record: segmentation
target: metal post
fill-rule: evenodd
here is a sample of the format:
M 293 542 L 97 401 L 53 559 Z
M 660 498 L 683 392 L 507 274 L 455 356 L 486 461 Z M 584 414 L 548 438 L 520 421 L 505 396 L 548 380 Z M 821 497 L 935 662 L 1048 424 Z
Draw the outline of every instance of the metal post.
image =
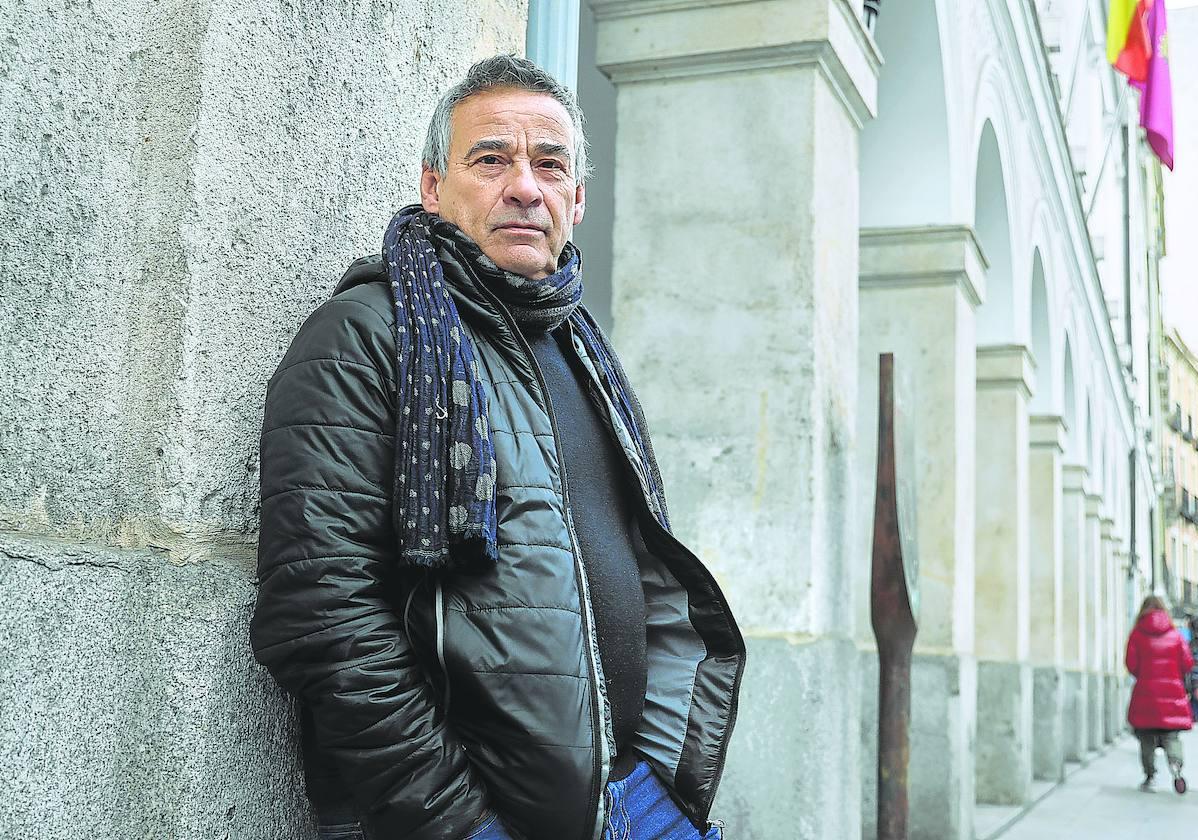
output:
M 896 467 L 896 428 L 893 354 L 881 354 L 879 362 L 879 420 L 871 585 L 871 620 L 879 652 L 879 702 L 877 840 L 907 840 L 910 707 L 912 650 L 916 633 L 915 608 L 918 599 L 913 571 L 916 560 L 913 529 L 914 499 L 903 470 L 911 470 L 911 463 L 902 463 L 902 470 Z

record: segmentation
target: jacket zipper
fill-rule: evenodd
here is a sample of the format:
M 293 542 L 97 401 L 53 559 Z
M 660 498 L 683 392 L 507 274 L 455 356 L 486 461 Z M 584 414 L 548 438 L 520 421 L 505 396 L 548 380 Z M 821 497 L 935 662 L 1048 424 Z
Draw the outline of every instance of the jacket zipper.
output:
M 444 691 L 442 701 L 446 718 L 449 716 L 450 696 L 451 683 L 445 657 L 445 618 L 443 588 L 439 578 L 435 583 L 434 597 L 436 637 L 436 650 L 438 659 L 444 678 Z
M 605 816 L 601 793 L 606 774 L 602 769 L 610 765 L 611 751 L 602 714 L 605 699 L 600 688 L 598 676 L 600 666 L 596 662 L 597 639 L 591 621 L 591 600 L 571 515 L 566 467 L 560 440 L 560 435 L 544 375 L 530 345 L 522 334 L 509 310 L 481 281 L 477 287 L 496 307 L 529 360 L 544 400 L 546 413 L 550 421 L 558 463 L 563 500 L 564 516 L 571 545 L 576 581 L 579 592 L 582 622 L 586 636 L 588 669 L 593 693 L 592 724 L 597 748 L 592 773 L 591 807 L 596 814 L 589 837 L 594 840 L 601 837 Z

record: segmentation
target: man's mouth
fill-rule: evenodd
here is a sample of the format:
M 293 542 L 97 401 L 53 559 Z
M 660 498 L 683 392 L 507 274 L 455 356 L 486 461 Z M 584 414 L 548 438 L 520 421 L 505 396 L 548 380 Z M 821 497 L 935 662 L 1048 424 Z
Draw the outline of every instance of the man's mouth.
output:
M 514 222 L 500 225 L 497 229 L 518 233 L 537 234 L 544 234 L 544 229 L 538 225 Z

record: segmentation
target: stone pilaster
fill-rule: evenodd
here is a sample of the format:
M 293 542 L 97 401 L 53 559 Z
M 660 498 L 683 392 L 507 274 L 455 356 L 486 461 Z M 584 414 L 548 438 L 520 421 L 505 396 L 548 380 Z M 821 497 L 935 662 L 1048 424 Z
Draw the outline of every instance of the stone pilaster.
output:
M 617 88 L 617 116 L 613 282 L 614 341 L 644 404 L 670 495 L 674 527 L 708 564 L 729 597 L 751 648 L 738 721 L 715 811 L 746 839 L 773 836 L 781 824 L 803 837 L 854 837 L 860 832 L 860 736 L 845 716 L 858 708 L 860 687 L 851 617 L 859 593 L 852 587 L 852 567 L 869 561 L 849 551 L 864 523 L 854 500 L 854 439 L 857 419 L 858 133 L 874 111 L 879 56 L 848 0 L 749 0 L 733 3 L 675 3 L 592 0 L 597 30 L 596 62 Z M 743 149 L 751 133 L 753 153 L 722 155 L 718 165 L 702 166 L 680 149 Z M 663 357 L 664 344 L 680 351 Z
M 861 231 L 858 468 L 860 502 L 864 510 L 872 510 L 873 468 L 876 444 L 877 357 L 882 352 L 894 352 L 900 397 L 907 400 L 902 417 L 913 424 L 915 462 L 911 464 L 918 503 L 920 617 L 912 689 L 921 700 L 912 707 L 909 828 L 913 838 L 972 838 L 976 673 L 973 658 L 973 589 L 974 453 L 972 443 L 976 404 L 975 310 L 984 294 L 984 260 L 971 229 L 962 227 L 869 228 Z M 876 665 L 863 693 L 863 836 L 875 833 Z M 867 598 L 857 602 L 859 642 L 872 644 Z M 869 557 L 871 533 L 862 528 L 857 541 L 859 556 Z M 856 590 L 868 593 L 868 564 L 861 563 Z
M 1103 599 L 1101 519 L 1102 515 L 1102 497 L 1096 493 L 1086 492 L 1086 554 L 1088 603 L 1086 613 L 1091 645 L 1088 650 L 1086 665 L 1086 687 L 1089 712 L 1087 719 L 1087 746 L 1089 750 L 1098 750 L 1103 742 L 1104 716 L 1105 712 L 1103 655 L 1106 633 L 1102 607 Z
M 1133 593 L 1134 581 L 1129 579 L 1130 559 L 1126 542 L 1121 542 L 1115 552 L 1113 615 L 1114 636 L 1113 651 L 1114 661 L 1113 672 L 1109 679 L 1112 686 L 1110 691 L 1113 707 L 1107 706 L 1112 722 L 1112 728 L 1116 735 L 1127 730 L 1128 726 L 1126 719 L 1129 681 L 1125 664 L 1125 647 L 1130 630 L 1129 621 L 1129 596 Z
M 1033 669 L 1033 778 L 1055 781 L 1063 778 L 1065 757 L 1064 716 L 1063 625 L 1063 597 L 1064 573 L 1062 538 L 1063 494 L 1062 458 L 1067 430 L 1062 418 L 1056 415 L 1040 415 L 1030 418 L 1029 482 L 1030 538 L 1030 628 L 1029 651 Z
M 1028 403 L 1034 382 L 1034 363 L 1027 348 L 1019 344 L 977 348 L 977 477 L 975 555 L 976 570 L 975 647 L 978 658 L 978 700 L 976 794 L 978 801 L 997 804 L 1023 804 L 1030 794 L 1032 742 L 1032 676 L 1029 663 L 1030 603 L 1028 471 L 1029 436 Z
M 1067 760 L 1080 761 L 1085 758 L 1088 748 L 1088 726 L 1089 700 L 1086 675 L 1089 646 L 1087 611 L 1086 522 L 1085 483 L 1087 476 L 1086 468 L 1078 465 L 1065 465 L 1062 470 L 1062 558 L 1061 639 L 1063 664 L 1065 669 L 1064 730 L 1065 756 Z
M 1102 584 L 1101 621 L 1104 629 L 1103 636 L 1104 642 L 1101 650 L 1100 675 L 1104 712 L 1103 716 L 1102 737 L 1104 743 L 1112 743 L 1117 729 L 1113 676 L 1116 672 L 1116 648 L 1119 644 L 1115 619 L 1115 577 L 1117 536 L 1115 532 L 1115 521 L 1108 513 L 1100 521 L 1100 580 Z

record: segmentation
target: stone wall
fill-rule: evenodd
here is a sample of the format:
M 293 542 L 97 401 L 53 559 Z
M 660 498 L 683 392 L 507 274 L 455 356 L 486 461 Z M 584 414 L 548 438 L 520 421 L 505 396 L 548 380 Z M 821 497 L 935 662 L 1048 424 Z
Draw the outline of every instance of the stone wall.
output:
M 0 8 L 0 161 L 0 522 L 0 775 L 8 792 L 0 804 L 0 838 L 298 838 L 311 836 L 285 700 L 247 649 L 257 521 L 257 442 L 265 383 L 302 319 L 326 296 L 349 260 L 378 248 L 389 214 L 417 197 L 418 152 L 434 98 L 478 57 L 523 48 L 527 0 L 420 0 L 380 2 L 116 0 L 83 4 L 61 1 Z

